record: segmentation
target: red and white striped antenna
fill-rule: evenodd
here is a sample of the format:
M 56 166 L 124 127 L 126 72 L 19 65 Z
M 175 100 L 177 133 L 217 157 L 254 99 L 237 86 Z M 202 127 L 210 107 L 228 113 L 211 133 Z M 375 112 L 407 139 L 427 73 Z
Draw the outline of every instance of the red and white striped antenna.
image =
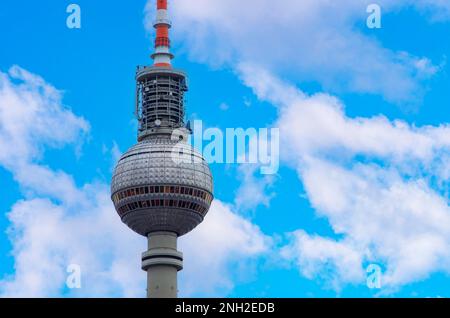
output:
M 168 0 L 156 0 L 157 4 L 157 17 L 154 23 L 154 27 L 156 30 L 155 48 L 155 52 L 151 56 L 154 61 L 154 67 L 172 68 L 171 61 L 174 57 L 174 55 L 170 53 L 170 45 L 169 30 L 171 27 L 171 23 L 168 17 Z

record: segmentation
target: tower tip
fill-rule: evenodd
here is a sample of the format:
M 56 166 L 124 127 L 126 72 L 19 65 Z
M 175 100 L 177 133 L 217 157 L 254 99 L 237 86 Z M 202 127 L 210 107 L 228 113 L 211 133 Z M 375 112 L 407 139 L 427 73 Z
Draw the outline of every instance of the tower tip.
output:
M 170 52 L 170 46 L 171 46 L 169 34 L 169 30 L 171 27 L 171 23 L 168 17 L 168 0 L 156 0 L 157 6 L 157 14 L 154 26 L 156 30 L 155 47 L 155 51 L 151 56 L 154 61 L 154 67 L 161 67 L 172 68 L 171 61 L 174 57 Z

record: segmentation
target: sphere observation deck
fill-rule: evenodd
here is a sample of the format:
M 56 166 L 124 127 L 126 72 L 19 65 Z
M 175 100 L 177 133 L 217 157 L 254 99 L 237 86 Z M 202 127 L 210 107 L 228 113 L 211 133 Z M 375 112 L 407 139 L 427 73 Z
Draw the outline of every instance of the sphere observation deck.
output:
M 133 147 L 121 157 L 115 170 L 111 188 L 112 197 L 115 207 L 123 222 L 136 232 L 144 236 L 152 232 L 164 231 L 173 232 L 181 236 L 193 230 L 204 218 L 209 209 L 213 196 L 213 185 L 212 176 L 208 165 L 199 153 L 189 145 L 173 141 L 168 138 L 156 138 L 143 141 Z M 187 156 L 178 157 L 179 152 Z

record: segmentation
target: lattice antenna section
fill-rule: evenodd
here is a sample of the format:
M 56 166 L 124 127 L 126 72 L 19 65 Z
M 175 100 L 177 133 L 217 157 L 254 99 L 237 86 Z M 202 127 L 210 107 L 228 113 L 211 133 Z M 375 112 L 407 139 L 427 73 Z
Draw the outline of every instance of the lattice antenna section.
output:
M 169 133 L 171 130 L 185 127 L 185 106 L 185 94 L 188 90 L 186 75 L 182 72 L 171 69 L 152 67 L 144 67 L 138 69 L 137 76 L 136 103 L 136 112 L 139 123 L 139 139 L 142 140 L 147 137 L 153 135 L 159 135 L 163 133 Z

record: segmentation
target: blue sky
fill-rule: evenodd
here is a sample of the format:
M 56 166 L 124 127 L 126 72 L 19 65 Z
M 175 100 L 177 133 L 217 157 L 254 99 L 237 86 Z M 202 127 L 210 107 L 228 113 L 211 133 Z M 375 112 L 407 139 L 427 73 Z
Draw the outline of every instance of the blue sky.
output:
M 263 177 L 254 166 L 211 164 L 215 182 L 216 202 L 203 226 L 182 241 L 187 267 L 180 275 L 182 296 L 291 297 L 450 297 L 450 209 L 448 205 L 450 153 L 450 100 L 447 56 L 449 52 L 450 5 L 439 1 L 378 1 L 382 9 L 382 29 L 368 29 L 366 23 L 368 1 L 351 0 L 331 5 L 323 1 L 280 0 L 280 8 L 273 8 L 272 1 L 252 0 L 238 7 L 234 0 L 201 1 L 171 0 L 175 65 L 189 73 L 188 118 L 203 120 L 205 127 L 280 127 L 281 164 L 277 176 Z M 146 21 L 153 16 L 153 3 L 146 9 L 146 1 L 118 2 L 76 0 L 81 9 L 82 29 L 67 29 L 67 1 L 41 1 L 24 4 L 8 0 L 0 3 L 0 93 L 0 184 L 3 194 L 0 203 L 0 295 L 61 296 L 144 296 L 145 274 L 139 270 L 139 255 L 146 243 L 123 226 L 108 200 L 108 186 L 116 157 L 136 142 L 133 108 L 135 66 L 151 64 L 152 30 Z M 66 266 L 71 263 L 82 264 L 83 286 L 79 291 L 65 289 Z M 365 268 L 373 262 L 383 269 L 381 290 L 367 288 Z M 52 85 L 59 92 L 42 93 Z M 10 122 L 25 117 L 17 127 Z M 36 100 L 36 107 L 29 110 L 31 99 Z

